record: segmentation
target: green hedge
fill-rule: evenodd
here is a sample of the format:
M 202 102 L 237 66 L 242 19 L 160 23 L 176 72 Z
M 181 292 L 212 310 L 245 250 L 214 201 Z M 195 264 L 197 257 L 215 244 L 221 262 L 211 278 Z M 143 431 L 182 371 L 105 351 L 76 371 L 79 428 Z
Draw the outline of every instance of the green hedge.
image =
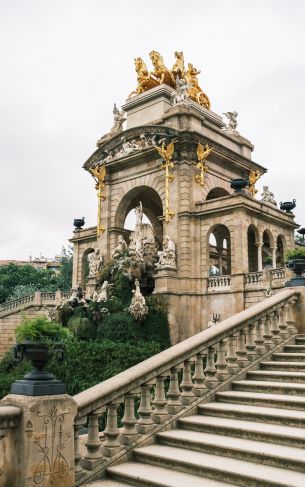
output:
M 67 391 L 70 395 L 74 395 L 107 379 L 160 352 L 162 349 L 159 343 L 153 342 L 146 343 L 141 341 L 137 344 L 119 343 L 111 341 L 96 342 L 92 341 L 79 341 L 74 339 L 67 341 L 64 361 L 61 364 L 56 357 L 50 360 L 47 370 L 55 374 L 57 378 L 62 380 L 66 383 Z M 24 374 L 33 368 L 26 360 L 18 364 L 14 363 L 12 352 L 8 352 L 0 362 L 0 399 L 9 393 L 11 385 L 15 380 L 23 378 Z

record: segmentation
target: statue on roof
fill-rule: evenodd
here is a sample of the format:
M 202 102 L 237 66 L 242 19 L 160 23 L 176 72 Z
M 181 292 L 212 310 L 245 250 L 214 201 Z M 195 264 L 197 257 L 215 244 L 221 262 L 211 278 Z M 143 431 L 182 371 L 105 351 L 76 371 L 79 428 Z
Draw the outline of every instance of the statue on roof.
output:
M 115 103 L 114 104 L 113 112 L 114 118 L 114 124 L 112 128 L 111 129 L 110 133 L 114 135 L 119 133 L 123 131 L 123 124 L 125 120 L 126 122 L 125 112 L 122 110 L 121 112 L 117 107 Z
M 184 63 L 184 55 L 182 51 L 181 52 L 175 51 L 176 62 L 175 63 L 172 68 L 171 72 L 173 83 L 174 81 L 177 85 L 177 76 L 179 80 L 180 79 L 184 77 L 185 70 Z
M 154 69 L 150 74 L 152 78 L 157 80 L 159 85 L 164 83 L 170 86 L 174 86 L 170 72 L 166 67 L 164 63 L 163 58 L 158 52 L 153 50 L 149 53 Z
M 188 97 L 207 109 L 210 109 L 210 102 L 207 96 L 202 90 L 199 85 L 198 78 L 200 71 L 195 68 L 192 63 L 188 63 L 188 68 L 186 71 L 184 64 L 184 55 L 182 51 L 175 51 L 175 56 L 176 60 L 171 70 L 170 70 L 165 66 L 163 58 L 159 52 L 154 50 L 149 53 L 154 69 L 150 73 L 141 57 L 135 58 L 135 65 L 137 76 L 137 80 L 138 84 L 136 90 L 132 91 L 129 97 L 143 93 L 163 83 L 171 87 L 185 91 L 185 85 L 188 84 Z M 187 99 L 185 95 L 183 95 L 183 103 Z M 178 80 L 184 80 L 181 84 Z M 180 98 L 178 102 L 182 102 Z
M 191 86 L 188 91 L 189 97 L 201 105 L 210 110 L 210 102 L 206 94 L 202 90 L 199 85 L 198 80 L 198 76 L 201 72 L 194 67 L 192 63 L 188 63 L 188 69 L 185 73 L 185 79 Z
M 177 74 L 176 81 L 176 92 L 172 93 L 172 102 L 173 106 L 184 103 L 189 103 L 188 89 L 192 86 L 183 78 L 179 78 Z
M 238 134 L 237 130 L 236 132 L 237 124 L 237 120 L 238 112 L 234 111 L 233 112 L 229 112 L 223 113 L 228 119 L 229 120 L 227 125 L 225 128 L 228 134 L 232 135 L 233 134 Z
M 263 186 L 263 192 L 261 193 L 261 197 L 262 195 L 261 201 L 266 202 L 267 202 L 276 206 L 277 206 L 277 204 L 274 198 L 274 194 L 270 191 L 268 186 Z
M 258 191 L 255 187 L 255 185 L 257 181 L 261 176 L 261 173 L 257 170 L 251 170 L 248 177 L 249 181 L 249 190 L 251 194 L 252 198 L 253 196 L 253 199 Z

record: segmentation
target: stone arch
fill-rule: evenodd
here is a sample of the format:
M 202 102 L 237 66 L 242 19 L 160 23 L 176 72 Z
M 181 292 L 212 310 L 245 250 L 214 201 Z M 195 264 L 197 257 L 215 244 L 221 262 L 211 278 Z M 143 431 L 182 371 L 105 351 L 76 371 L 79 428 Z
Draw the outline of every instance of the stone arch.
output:
M 214 224 L 209 230 L 207 234 L 207 244 L 208 270 L 213 265 L 218 267 L 220 274 L 224 274 L 226 275 L 231 274 L 231 234 L 229 229 L 225 224 L 220 223 L 218 224 Z
M 264 229 L 262 237 L 262 245 L 263 243 L 262 250 L 262 258 L 263 266 L 269 265 L 272 264 L 272 253 L 274 246 L 274 238 L 272 232 L 268 229 Z
M 227 190 L 221 187 L 216 187 L 212 189 L 211 189 L 207 195 L 205 200 L 209 200 L 218 198 L 222 197 L 227 196 L 230 194 Z
M 225 180 L 210 173 L 207 173 L 205 181 L 205 185 L 203 189 L 202 198 L 203 200 L 207 200 L 207 196 L 214 190 L 217 190 L 222 192 L 221 196 L 214 196 L 214 198 L 229 195 L 232 193 L 229 182 Z M 211 197 L 208 199 L 212 199 Z
M 163 206 L 161 198 L 157 191 L 153 188 L 145 185 L 137 186 L 129 190 L 122 198 L 117 207 L 115 218 L 115 225 L 116 229 L 123 229 L 125 220 L 129 212 L 139 204 L 141 200 L 143 207 L 143 211 L 150 221 L 156 238 L 161 245 L 162 241 L 162 236 L 163 232 L 162 225 L 160 218 L 163 214 Z
M 254 272 L 258 271 L 258 253 L 259 235 L 259 231 L 257 227 L 253 224 L 249 224 L 247 231 L 248 254 L 248 268 L 249 272 Z
M 280 268 L 285 266 L 285 262 L 286 244 L 286 240 L 284 236 L 285 235 L 280 234 L 277 236 L 276 243 L 276 268 Z

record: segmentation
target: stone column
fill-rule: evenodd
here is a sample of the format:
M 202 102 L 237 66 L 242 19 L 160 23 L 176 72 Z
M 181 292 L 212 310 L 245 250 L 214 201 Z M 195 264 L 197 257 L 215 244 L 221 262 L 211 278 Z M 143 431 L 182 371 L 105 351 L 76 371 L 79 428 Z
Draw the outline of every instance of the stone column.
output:
M 263 244 L 261 243 L 257 243 L 259 244 L 255 244 L 257 245 L 258 253 L 258 271 L 261 272 L 263 268 L 262 257 L 262 250 Z
M 277 248 L 276 246 L 272 248 L 269 249 L 272 251 L 272 268 L 275 269 L 276 269 L 276 256 Z

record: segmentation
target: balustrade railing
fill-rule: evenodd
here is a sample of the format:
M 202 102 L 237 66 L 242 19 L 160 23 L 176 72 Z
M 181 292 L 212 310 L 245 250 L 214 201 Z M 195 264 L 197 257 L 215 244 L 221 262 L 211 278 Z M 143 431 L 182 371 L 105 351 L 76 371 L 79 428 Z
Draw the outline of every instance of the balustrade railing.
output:
M 263 272 L 261 271 L 256 271 L 258 272 L 253 272 L 245 274 L 245 285 L 247 286 L 251 286 L 261 284 L 263 280 Z
M 35 293 L 33 293 L 14 300 L 10 300 L 5 302 L 0 305 L 0 312 L 1 312 L 21 307 L 28 303 L 30 303 L 34 301 L 35 297 Z
M 153 434 L 176 419 L 219 387 L 231 382 L 235 377 L 263 355 L 266 357 L 271 351 L 296 333 L 295 308 L 300 293 L 296 290 L 287 289 L 261 302 L 206 330 L 113 377 L 73 397 L 79 407 L 75 423 L 75 445 L 76 485 L 80 485 L 100 474 L 109 464 L 144 441 L 148 433 Z M 88 425 L 88 433 L 83 454 L 81 453 L 79 431 L 84 425 Z M 104 428 L 99 432 L 99 424 L 105 424 Z M 121 418 L 118 423 L 118 411 Z M 104 421 L 98 421 L 102 415 Z
M 229 289 L 231 285 L 231 276 L 225 275 L 221 276 L 217 276 L 209 277 L 208 280 L 208 291 L 213 291 L 218 290 Z
M 42 301 L 47 300 L 55 300 L 56 294 L 55 292 L 41 292 L 41 299 Z
M 8 311 L 21 309 L 25 306 L 29 304 L 43 304 L 46 302 L 54 301 L 55 305 L 56 300 L 67 299 L 71 296 L 71 291 L 67 292 L 63 292 L 59 291 L 55 292 L 35 291 L 37 292 L 22 297 L 17 299 L 5 301 L 7 302 L 0 304 L 0 313 L 4 313 Z
M 272 281 L 283 280 L 284 280 L 286 276 L 286 272 L 285 268 L 277 268 L 275 269 L 271 269 L 271 271 Z

